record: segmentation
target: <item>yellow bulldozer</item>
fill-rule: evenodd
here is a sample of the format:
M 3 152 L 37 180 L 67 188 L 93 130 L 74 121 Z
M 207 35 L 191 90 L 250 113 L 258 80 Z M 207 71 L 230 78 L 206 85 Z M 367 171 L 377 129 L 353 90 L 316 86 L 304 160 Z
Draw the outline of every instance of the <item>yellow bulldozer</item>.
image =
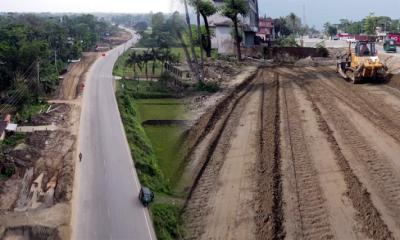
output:
M 354 84 L 365 82 L 366 79 L 374 79 L 385 80 L 387 73 L 387 66 L 381 62 L 377 54 L 374 41 L 357 41 L 354 48 L 352 43 L 349 43 L 348 53 L 338 61 L 337 66 L 337 71 L 342 77 L 346 79 L 350 79 Z

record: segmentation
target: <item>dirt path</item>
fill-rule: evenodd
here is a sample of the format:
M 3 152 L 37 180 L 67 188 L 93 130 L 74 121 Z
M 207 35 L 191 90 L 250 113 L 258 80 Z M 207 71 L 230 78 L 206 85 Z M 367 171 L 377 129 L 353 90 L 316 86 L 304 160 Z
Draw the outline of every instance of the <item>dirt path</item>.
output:
M 229 114 L 229 118 L 224 122 L 222 131 L 219 137 L 215 140 L 216 148 L 210 148 L 209 162 L 186 209 L 187 226 L 190 233 L 189 238 L 198 239 L 254 239 L 255 235 L 253 194 L 255 190 L 255 178 L 252 178 L 254 171 L 254 165 L 257 159 L 257 145 L 259 126 L 259 107 L 261 99 L 261 87 L 253 82 L 251 88 L 244 89 L 239 95 L 244 95 Z
M 208 161 L 187 203 L 184 216 L 190 239 L 400 239 L 400 141 L 400 91 L 387 85 L 353 85 L 339 78 L 331 67 L 278 67 L 260 70 L 255 79 L 241 92 L 236 104 L 227 107 L 227 114 L 216 123 L 221 129 L 211 148 L 205 148 Z

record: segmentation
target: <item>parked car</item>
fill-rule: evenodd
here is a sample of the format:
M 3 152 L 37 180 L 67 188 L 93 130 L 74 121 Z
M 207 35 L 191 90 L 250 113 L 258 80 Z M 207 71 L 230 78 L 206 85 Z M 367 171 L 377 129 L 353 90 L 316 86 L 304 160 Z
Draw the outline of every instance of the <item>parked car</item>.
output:
M 139 199 L 144 206 L 147 207 L 154 199 L 154 194 L 149 188 L 145 187 L 141 187 L 141 189 L 139 193 Z

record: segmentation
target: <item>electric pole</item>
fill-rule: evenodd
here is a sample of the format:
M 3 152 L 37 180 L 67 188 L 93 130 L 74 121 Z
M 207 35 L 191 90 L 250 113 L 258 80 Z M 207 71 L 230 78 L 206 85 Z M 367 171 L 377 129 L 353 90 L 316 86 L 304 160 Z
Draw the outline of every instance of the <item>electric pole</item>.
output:
M 40 77 L 40 63 L 38 58 L 36 65 L 37 63 L 37 68 L 36 66 L 37 72 L 37 92 L 39 95 L 39 91 Z

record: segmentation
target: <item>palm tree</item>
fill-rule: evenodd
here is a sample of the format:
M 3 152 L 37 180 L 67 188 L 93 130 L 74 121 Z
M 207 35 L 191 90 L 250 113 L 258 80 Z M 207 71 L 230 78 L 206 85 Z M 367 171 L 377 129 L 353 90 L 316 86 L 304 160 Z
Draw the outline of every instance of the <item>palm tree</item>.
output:
M 239 34 L 239 28 L 238 30 L 239 20 L 239 14 L 243 17 L 247 15 L 248 11 L 248 7 L 246 1 L 242 0 L 224 0 L 224 4 L 222 8 L 222 14 L 233 21 L 234 27 L 235 42 L 237 53 L 237 57 L 238 61 L 242 61 L 241 55 L 241 51 L 240 46 L 241 38 Z
M 195 71 L 195 75 L 199 82 L 202 82 L 204 77 L 201 73 L 200 75 L 200 70 L 197 58 L 195 51 L 195 46 L 193 38 L 192 29 L 190 21 L 190 18 L 188 9 L 187 0 L 183 0 L 185 9 L 186 21 L 186 23 L 188 28 L 189 44 L 191 51 L 192 57 L 191 61 L 195 62 L 194 63 L 193 68 Z
M 206 33 L 206 43 L 203 44 L 203 41 L 201 41 L 204 49 L 206 52 L 207 57 L 211 57 L 211 33 L 208 21 L 208 17 L 216 13 L 217 9 L 214 5 L 210 0 L 191 0 L 190 4 L 194 7 L 195 7 L 197 11 L 202 17 L 204 22 Z M 200 38 L 200 33 L 199 36 Z
M 153 48 L 151 49 L 152 65 L 152 80 L 155 74 L 155 70 L 157 58 L 158 52 L 155 48 Z

